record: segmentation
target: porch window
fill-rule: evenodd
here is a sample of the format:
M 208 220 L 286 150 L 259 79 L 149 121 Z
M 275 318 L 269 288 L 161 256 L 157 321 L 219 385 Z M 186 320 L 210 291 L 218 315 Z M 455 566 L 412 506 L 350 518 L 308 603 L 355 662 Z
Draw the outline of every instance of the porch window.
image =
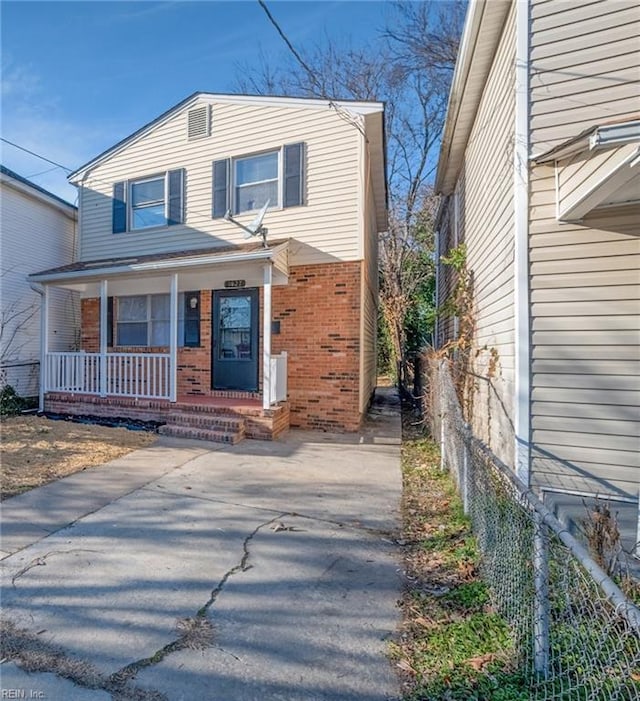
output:
M 235 213 L 260 209 L 269 200 L 273 206 L 279 206 L 279 150 L 274 152 L 236 159 L 234 163 L 234 209 Z
M 125 296 L 117 298 L 117 311 L 116 338 L 118 346 L 155 347 L 170 345 L 170 294 L 147 295 Z M 180 346 L 200 346 L 199 292 L 192 293 L 180 293 L 178 297 L 178 342 Z M 189 309 L 185 311 L 188 303 Z

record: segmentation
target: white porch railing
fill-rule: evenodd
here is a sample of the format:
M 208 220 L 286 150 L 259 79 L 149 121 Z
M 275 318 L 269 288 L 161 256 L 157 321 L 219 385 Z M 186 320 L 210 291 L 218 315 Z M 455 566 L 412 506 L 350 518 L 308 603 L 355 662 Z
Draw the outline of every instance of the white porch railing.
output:
M 283 352 L 279 355 L 271 355 L 271 392 L 270 396 L 272 404 L 286 400 L 287 396 L 287 353 Z
M 45 392 L 67 392 L 98 395 L 164 399 L 170 399 L 170 355 L 155 353 L 107 353 L 104 357 L 99 353 L 73 352 L 51 352 L 46 354 L 45 377 Z

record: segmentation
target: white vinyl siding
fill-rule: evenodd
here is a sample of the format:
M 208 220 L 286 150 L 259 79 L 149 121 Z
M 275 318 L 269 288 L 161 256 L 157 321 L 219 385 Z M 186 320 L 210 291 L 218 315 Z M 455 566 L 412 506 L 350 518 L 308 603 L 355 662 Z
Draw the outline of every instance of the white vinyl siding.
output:
M 476 381 L 473 415 L 473 428 L 476 434 L 492 448 L 500 458 L 511 465 L 513 460 L 514 326 L 514 280 L 513 129 L 515 109 L 514 81 L 515 39 L 515 14 L 513 6 L 507 18 L 495 60 L 490 72 L 467 147 L 464 167 L 456 187 L 458 202 L 450 205 L 450 215 L 458 214 L 457 221 L 452 223 L 458 233 L 452 237 L 465 241 L 467 249 L 467 266 L 473 273 L 473 288 L 475 331 L 473 361 L 473 371 L 484 378 Z M 497 358 L 495 372 L 489 373 L 493 358 Z
M 556 218 L 556 175 L 552 165 L 531 168 L 530 251 L 532 334 L 532 400 L 533 484 L 596 494 L 637 497 L 640 478 L 638 456 L 640 449 L 640 364 L 640 207 L 633 205 L 596 210 L 579 223 L 559 223 Z M 640 51 L 640 14 L 635 0 L 611 0 L 584 3 L 532 0 L 531 130 L 534 155 L 597 125 L 633 118 L 640 110 Z M 594 170 L 623 155 L 627 148 L 578 157 L 560 164 L 574 178 L 561 182 L 561 203 L 571 202 L 576 186 L 585 189 Z
M 1 248 L 2 252 L 0 297 L 4 314 L 19 312 L 19 319 L 29 319 L 21 327 L 11 345 L 3 348 L 3 364 L 14 366 L 6 369 L 6 382 L 14 387 L 19 394 L 34 396 L 38 394 L 40 347 L 40 296 L 30 288 L 27 276 L 31 273 L 72 262 L 75 242 L 75 218 L 40 199 L 37 195 L 31 196 L 2 183 L 0 216 Z M 80 323 L 79 302 L 76 294 L 69 291 L 51 289 L 49 296 L 49 348 L 53 351 L 68 351 L 76 348 Z
M 638 453 L 640 449 L 640 360 L 640 245 L 637 207 L 612 208 L 581 224 L 559 224 L 555 217 L 555 177 L 553 167 L 541 166 L 534 170 L 531 187 L 538 205 L 531 210 L 532 394 L 532 442 L 558 459 L 533 455 L 533 484 L 576 489 L 592 493 L 636 496 L 639 482 Z
M 244 243 L 243 231 L 222 219 L 212 219 L 212 163 L 217 160 L 238 157 L 280 148 L 285 144 L 304 142 L 306 150 L 306 204 L 302 207 L 271 210 L 265 223 L 271 239 L 293 237 L 303 245 L 293 246 L 292 265 L 359 259 L 360 220 L 358 216 L 359 156 L 360 132 L 333 111 L 240 104 L 212 104 L 214 128 L 211 138 L 186 141 L 186 116 L 181 111 L 95 168 L 88 175 L 82 195 L 82 231 L 80 256 L 83 261 L 114 256 L 114 238 L 111 232 L 113 182 L 153 175 L 171 169 L 184 168 L 186 172 L 185 224 L 160 230 L 128 232 L 117 237 L 117 254 L 121 256 L 210 247 L 217 244 Z M 250 223 L 252 214 L 238 215 L 242 223 Z
M 531 47 L 531 136 L 533 153 L 540 153 L 592 126 L 637 114 L 640 110 L 640 14 L 636 0 L 601 0 L 597 2 L 577 3 L 572 0 L 532 0 Z

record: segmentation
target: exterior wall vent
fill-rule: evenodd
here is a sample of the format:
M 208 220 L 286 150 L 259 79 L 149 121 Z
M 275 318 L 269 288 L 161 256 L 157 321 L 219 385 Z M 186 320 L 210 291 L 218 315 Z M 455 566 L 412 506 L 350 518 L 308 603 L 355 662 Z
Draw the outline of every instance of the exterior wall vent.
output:
M 188 111 L 188 140 L 210 136 L 211 128 L 210 110 L 208 105 L 205 105 Z

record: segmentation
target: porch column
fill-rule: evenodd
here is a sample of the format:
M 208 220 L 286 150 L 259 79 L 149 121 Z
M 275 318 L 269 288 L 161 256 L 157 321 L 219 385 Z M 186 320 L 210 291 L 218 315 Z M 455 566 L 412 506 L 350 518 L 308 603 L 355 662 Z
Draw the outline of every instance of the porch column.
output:
M 170 402 L 177 402 L 177 357 L 178 335 L 178 274 L 174 273 L 171 277 L 170 298 Z
M 271 328 L 272 306 L 272 265 L 269 263 L 264 266 L 263 324 L 263 409 L 269 409 L 271 405 Z
M 41 317 L 40 322 L 41 344 L 40 374 L 39 393 L 39 410 L 44 412 L 44 397 L 47 389 L 48 379 L 49 325 L 49 321 L 48 317 L 49 311 L 49 289 L 46 285 L 42 287 L 41 300 Z
M 107 352 L 108 330 L 107 308 L 108 306 L 108 283 L 106 279 L 103 279 L 100 284 L 100 377 L 100 397 L 107 397 Z

